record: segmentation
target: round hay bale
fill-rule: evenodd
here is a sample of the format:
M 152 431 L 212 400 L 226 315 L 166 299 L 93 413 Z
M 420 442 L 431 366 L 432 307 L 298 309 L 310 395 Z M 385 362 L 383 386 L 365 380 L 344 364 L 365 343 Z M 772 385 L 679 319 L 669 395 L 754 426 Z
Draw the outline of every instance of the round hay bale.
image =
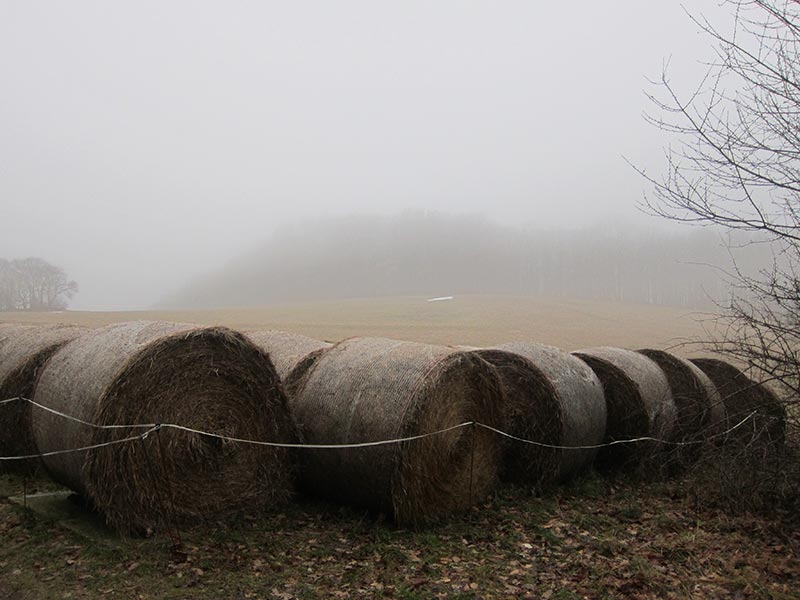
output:
M 721 431 L 725 418 L 724 408 L 720 396 L 711 380 L 696 366 L 687 360 L 665 351 L 653 349 L 643 349 L 638 351 L 658 364 L 668 380 L 677 411 L 676 426 L 674 439 L 678 441 L 700 441 Z
M 85 334 L 57 352 L 42 373 L 35 395 L 36 402 L 97 425 L 171 423 L 232 437 L 283 443 L 297 441 L 296 433 L 279 380 L 267 356 L 241 334 L 222 327 L 201 327 L 184 324 L 141 321 L 114 325 Z M 112 526 L 125 533 L 159 526 L 167 520 L 177 523 L 230 516 L 246 509 L 272 507 L 286 500 L 291 490 L 291 469 L 287 449 L 239 443 L 166 427 L 142 440 L 117 444 L 93 450 L 45 457 L 45 465 L 55 479 L 90 499 Z M 36 409 L 33 414 L 33 429 L 38 448 L 43 452 L 82 447 L 117 440 L 142 433 L 141 429 L 97 429 Z
M 63 345 L 74 339 L 87 330 L 76 327 L 56 325 L 7 325 L 0 326 L 0 401 L 17 397 L 32 399 L 40 373 L 51 356 Z M 37 450 L 31 427 L 31 403 L 20 400 L 0 406 L 0 456 L 19 456 L 36 454 Z M 32 472 L 40 462 L 35 459 L 22 461 L 3 461 L 0 465 L 4 469 L 22 472 Z
M 579 359 L 555 347 L 525 342 L 513 342 L 477 352 L 497 368 L 506 394 L 506 406 L 511 409 L 506 420 L 509 432 L 518 437 L 554 445 L 575 447 L 602 444 L 606 426 L 606 406 L 601 383 L 592 370 Z M 537 475 L 542 482 L 557 480 L 564 481 L 592 463 L 598 450 L 585 448 L 569 450 L 543 447 L 511 441 L 508 450 L 509 465 L 512 477 L 516 474 L 530 476 L 530 465 L 546 468 Z M 520 367 L 497 352 L 521 357 L 524 362 L 523 369 L 531 373 L 520 372 Z
M 494 368 L 500 382 L 503 398 L 498 407 L 500 425 L 498 429 L 515 436 L 553 446 L 561 444 L 562 413 L 557 396 L 543 372 L 524 357 L 516 353 L 499 349 L 480 349 L 473 351 Z M 533 445 L 498 436 L 503 450 L 500 478 L 504 481 L 527 485 L 543 486 L 557 481 L 559 474 L 560 451 L 555 448 Z
M 309 444 L 347 444 L 395 439 L 431 433 L 474 420 L 497 428 L 495 408 L 503 398 L 493 368 L 474 353 L 460 352 L 444 347 L 378 338 L 352 338 L 339 342 L 321 356 L 302 380 L 291 400 L 293 413 L 305 439 Z M 304 489 L 311 494 L 389 514 L 401 525 L 417 525 L 468 507 L 471 503 L 485 496 L 495 484 L 501 460 L 499 436 L 475 425 L 400 443 L 360 448 L 331 450 L 311 449 L 302 451 L 301 479 Z
M 572 353 L 585 362 L 595 372 L 602 384 L 606 401 L 607 421 L 605 442 L 650 437 L 662 440 L 671 440 L 675 428 L 676 412 L 669 385 L 665 375 L 655 362 L 643 355 L 627 349 L 608 347 L 597 347 L 577 351 Z M 658 448 L 658 444 L 641 442 L 628 444 L 618 444 L 602 448 L 597 454 L 596 463 L 601 468 L 627 467 L 637 463 Z
M 756 439 L 769 443 L 775 443 L 779 446 L 783 444 L 785 437 L 786 411 L 779 399 L 768 387 L 751 379 L 735 366 L 723 360 L 712 358 L 697 358 L 690 361 L 709 377 L 716 387 L 725 406 L 726 418 L 724 424 L 724 431 L 728 431 L 754 412 L 756 413 L 749 421 L 724 436 L 723 441 L 747 444 Z
M 708 428 L 708 436 L 715 438 L 724 432 L 727 421 L 727 414 L 724 402 L 716 386 L 711 379 L 698 367 L 688 360 L 685 362 L 691 367 L 694 374 L 699 380 L 709 400 L 709 408 L 710 422 Z
M 247 331 L 247 337 L 269 355 L 276 370 L 282 382 L 286 384 L 291 380 L 295 380 L 308 370 L 322 353 L 333 345 L 332 344 L 318 340 L 299 334 L 273 330 Z M 295 376 L 291 375 L 296 371 Z

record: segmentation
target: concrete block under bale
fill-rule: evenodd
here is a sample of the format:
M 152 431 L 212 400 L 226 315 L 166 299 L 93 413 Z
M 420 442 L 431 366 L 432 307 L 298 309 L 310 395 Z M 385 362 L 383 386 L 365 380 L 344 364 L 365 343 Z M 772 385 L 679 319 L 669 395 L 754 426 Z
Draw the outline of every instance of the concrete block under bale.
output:
M 106 526 L 102 516 L 88 508 L 74 492 L 68 491 L 56 491 L 10 497 L 9 502 L 23 508 L 38 519 L 49 522 L 54 522 L 88 540 L 123 550 L 130 544 L 130 540 L 122 538 L 113 530 Z

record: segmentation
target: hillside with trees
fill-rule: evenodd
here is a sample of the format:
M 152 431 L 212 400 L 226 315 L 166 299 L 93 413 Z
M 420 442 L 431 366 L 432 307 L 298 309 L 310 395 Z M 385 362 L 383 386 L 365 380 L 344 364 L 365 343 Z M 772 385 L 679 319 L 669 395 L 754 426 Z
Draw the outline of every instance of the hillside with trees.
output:
M 562 232 L 500 226 L 482 217 L 419 213 L 406 213 L 392 217 L 364 216 L 303 222 L 276 232 L 263 245 L 231 262 L 226 268 L 193 283 L 161 304 L 165 307 L 212 307 L 256 305 L 265 303 L 401 295 L 518 294 L 660 304 L 696 308 L 710 307 L 727 296 L 730 287 L 720 267 L 730 264 L 731 248 L 742 245 L 710 229 L 669 234 L 606 228 Z M 743 270 L 762 261 L 757 244 L 737 259 Z

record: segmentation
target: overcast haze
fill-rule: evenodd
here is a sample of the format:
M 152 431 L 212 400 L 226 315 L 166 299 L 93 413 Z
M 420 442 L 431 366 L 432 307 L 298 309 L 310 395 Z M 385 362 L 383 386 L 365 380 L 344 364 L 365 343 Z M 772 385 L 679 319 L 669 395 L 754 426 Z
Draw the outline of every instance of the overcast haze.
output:
M 671 77 L 688 85 L 698 81 L 712 50 L 676 1 L 595 3 L 481 2 L 442 0 L 435 2 L 39 2 L 0 0 L 0 257 L 40 256 L 63 267 L 82 287 L 71 307 L 87 309 L 146 308 L 190 281 L 263 244 L 277 227 L 312 217 L 368 213 L 393 214 L 409 209 L 484 214 L 503 225 L 527 224 L 542 228 L 604 226 L 616 220 L 643 228 L 659 225 L 634 209 L 646 187 L 621 156 L 659 172 L 665 137 L 642 121 L 648 77 L 658 78 L 664 60 L 671 56 Z M 691 2 L 690 10 L 715 17 L 718 10 L 713 2 Z

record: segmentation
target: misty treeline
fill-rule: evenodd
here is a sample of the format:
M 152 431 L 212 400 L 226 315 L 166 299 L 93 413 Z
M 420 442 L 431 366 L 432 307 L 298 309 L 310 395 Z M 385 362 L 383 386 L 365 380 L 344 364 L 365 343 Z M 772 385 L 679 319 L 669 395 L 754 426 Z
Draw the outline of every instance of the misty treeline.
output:
M 48 311 L 65 309 L 69 300 L 78 290 L 77 283 L 68 279 L 66 273 L 60 268 L 40 258 L 30 257 L 8 260 L 0 257 L 0 310 L 5 311 L 30 310 L 41 310 Z
M 242 306 L 271 302 L 402 295 L 436 296 L 466 294 L 520 294 L 672 305 L 683 307 L 709 307 L 729 293 L 729 285 L 719 268 L 730 263 L 729 246 L 711 229 L 670 234 L 601 227 L 586 230 L 562 232 L 500 226 L 485 218 L 423 213 L 406 213 L 393 217 L 348 217 L 300 223 L 277 231 L 263 246 L 235 261 L 221 272 L 211 274 L 164 302 L 164 306 Z M 765 264 L 758 245 L 733 243 L 748 246 L 748 255 L 739 258 L 740 266 Z

